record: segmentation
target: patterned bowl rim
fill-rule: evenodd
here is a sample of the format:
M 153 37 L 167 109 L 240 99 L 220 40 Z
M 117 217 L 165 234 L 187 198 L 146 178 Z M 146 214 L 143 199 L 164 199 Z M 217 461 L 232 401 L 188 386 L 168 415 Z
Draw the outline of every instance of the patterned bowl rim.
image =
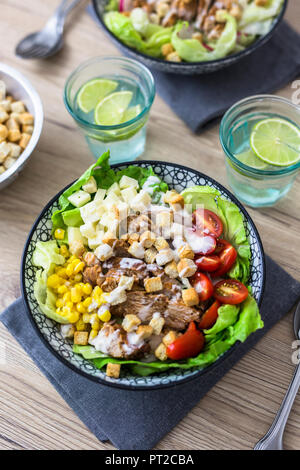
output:
M 32 237 L 39 223 L 43 218 L 48 209 L 54 204 L 62 193 L 75 182 L 73 181 L 64 188 L 49 201 L 37 217 L 30 231 L 25 244 L 22 256 L 20 277 L 23 302 L 25 306 L 25 310 L 31 323 L 42 341 L 49 351 L 60 361 L 78 374 L 98 383 L 111 387 L 136 391 L 141 390 L 141 391 L 167 388 L 185 383 L 194 380 L 200 376 L 212 371 L 215 367 L 221 364 L 238 346 L 241 342 L 237 342 L 212 364 L 202 369 L 193 374 L 185 376 L 169 383 L 163 383 L 143 385 L 118 383 L 117 380 L 113 382 L 107 381 L 99 377 L 93 376 L 76 367 L 59 354 L 46 339 L 39 328 L 32 315 L 25 285 L 25 266 L 28 248 L 30 244 Z M 152 160 L 140 160 L 135 162 L 124 162 L 111 165 L 111 168 L 119 168 L 126 167 L 130 165 L 138 165 L 143 164 L 153 166 L 158 165 L 167 166 L 193 173 L 197 176 L 205 179 L 226 194 L 229 199 L 236 204 L 246 220 L 252 227 L 259 250 L 261 258 L 261 266 L 262 270 L 261 277 L 261 287 L 257 301 L 259 308 L 261 304 L 265 288 L 266 267 L 264 249 L 259 233 L 252 219 L 246 210 L 236 197 L 227 189 L 221 184 L 212 178 L 194 169 L 182 165 L 164 161 Z
M 99 11 L 97 6 L 98 0 L 92 0 L 93 9 L 104 30 L 123 47 L 130 52 L 133 52 L 142 59 L 151 60 L 155 64 L 165 64 L 176 65 L 176 67 L 184 66 L 186 69 L 191 68 L 191 72 L 194 67 L 208 64 L 212 66 L 216 65 L 225 66 L 231 64 L 233 58 L 236 61 L 242 58 L 266 43 L 271 37 L 283 19 L 288 4 L 288 0 L 284 0 L 281 11 L 280 12 L 275 19 L 271 29 L 268 33 L 262 36 L 244 50 L 223 58 L 211 61 L 193 62 L 182 62 L 180 63 L 171 61 L 167 61 L 147 55 L 135 49 L 130 47 L 125 44 L 107 28 Z

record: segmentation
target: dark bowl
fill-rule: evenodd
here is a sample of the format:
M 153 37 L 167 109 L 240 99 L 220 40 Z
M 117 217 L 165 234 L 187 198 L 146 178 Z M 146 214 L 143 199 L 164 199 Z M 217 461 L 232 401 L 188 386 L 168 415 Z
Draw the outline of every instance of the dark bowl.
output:
M 283 18 L 288 2 L 288 0 L 284 0 L 282 10 L 274 21 L 273 26 L 267 34 L 261 37 L 246 49 L 242 51 L 224 58 L 212 61 L 187 63 L 189 62 L 175 62 L 167 61 L 146 55 L 124 44 L 107 28 L 103 20 L 104 9 L 107 3 L 107 0 L 92 0 L 92 3 L 95 15 L 106 32 L 111 38 L 118 48 L 121 49 L 124 54 L 132 58 L 140 61 L 150 68 L 158 70 L 162 72 L 171 73 L 190 75 L 203 74 L 214 72 L 234 64 L 258 49 L 270 39 L 281 22 Z
M 38 240 L 45 241 L 51 239 L 51 215 L 58 207 L 58 199 L 60 195 L 66 188 L 59 192 L 46 206 L 36 220 L 30 232 L 24 249 L 21 270 L 21 283 L 22 293 L 27 313 L 32 324 L 41 339 L 55 357 L 81 375 L 99 383 L 120 388 L 139 390 L 157 389 L 177 385 L 212 371 L 213 368 L 217 366 L 235 350 L 239 348 L 240 343 L 236 343 L 213 364 L 205 368 L 200 369 L 196 367 L 187 370 L 181 369 L 171 369 L 165 372 L 145 377 L 135 376 L 125 370 L 119 379 L 108 378 L 104 371 L 97 369 L 91 362 L 72 352 L 72 345 L 70 341 L 63 338 L 56 323 L 41 313 L 33 291 L 36 269 L 32 264 L 32 255 Z M 139 161 L 134 163 L 130 162 L 111 166 L 115 168 L 122 169 L 129 165 L 152 166 L 156 174 L 168 183 L 170 187 L 180 191 L 189 186 L 200 185 L 207 185 L 219 190 L 223 197 L 235 203 L 238 207 L 243 217 L 246 231 L 251 249 L 251 265 L 249 283 L 252 289 L 252 294 L 260 306 L 264 292 L 265 276 L 265 260 L 263 248 L 258 232 L 250 216 L 235 196 L 220 184 L 211 178 L 197 171 L 180 165 L 157 161 Z

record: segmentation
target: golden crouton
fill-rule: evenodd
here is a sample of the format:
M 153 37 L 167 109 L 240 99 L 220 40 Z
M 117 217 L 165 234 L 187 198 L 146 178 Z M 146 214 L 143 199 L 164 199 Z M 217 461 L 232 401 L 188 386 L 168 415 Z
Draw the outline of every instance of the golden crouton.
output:
M 165 249 L 169 248 L 169 246 L 168 242 L 164 238 L 160 236 L 161 237 L 157 237 L 154 244 L 155 248 L 159 251 L 163 249 Z
M 21 136 L 21 131 L 20 133 L 19 129 L 10 129 L 8 132 L 8 140 L 11 142 L 16 142 L 20 140 Z
M 188 243 L 184 243 L 184 244 L 180 246 L 177 250 L 178 255 L 180 259 L 188 258 L 193 260 L 195 255 L 192 249 Z
M 158 213 L 156 219 L 156 223 L 157 227 L 162 228 L 170 228 L 173 221 L 173 213 L 168 211 L 162 211 Z
M 34 119 L 33 115 L 27 112 L 26 112 L 19 114 L 19 122 L 23 125 L 32 125 L 34 123 Z
M 8 130 L 17 129 L 18 129 L 19 131 L 20 127 L 16 119 L 12 117 L 12 113 L 9 118 L 6 122 L 6 126 Z
M 144 259 L 147 264 L 153 264 L 155 261 L 156 256 L 158 252 L 157 251 L 154 247 L 152 247 L 146 250 L 144 255 Z
M 10 156 L 6 158 L 3 164 L 3 165 L 6 170 L 10 168 L 16 161 L 16 159 L 12 157 L 11 158 Z
M 0 175 L 4 173 L 5 171 L 5 169 L 3 165 L 0 165 Z
M 122 323 L 122 326 L 125 331 L 130 332 L 134 331 L 141 323 L 141 321 L 138 316 L 137 316 L 133 314 L 129 314 L 125 316 Z
M 18 145 L 14 143 L 8 143 L 8 144 L 10 148 L 10 156 L 15 158 L 19 157 L 19 156 L 21 152 L 21 147 Z
M 194 262 L 191 259 L 185 258 L 181 260 L 180 261 L 177 265 L 177 267 L 179 275 L 181 278 L 186 277 L 190 277 L 194 275 L 197 269 L 197 267 Z
M 76 241 L 71 242 L 69 248 L 70 251 L 73 256 L 74 254 L 77 258 L 78 257 L 82 256 L 85 250 L 85 248 L 82 242 L 78 240 L 74 240 Z
M 112 246 L 115 241 L 116 241 L 116 237 L 112 232 L 108 231 L 107 231 L 103 237 L 102 239 L 102 243 L 107 244 L 111 246 Z
M 131 233 L 133 234 L 129 234 L 128 241 L 131 245 L 134 241 L 138 242 L 140 237 L 138 233 Z
M 177 337 L 177 333 L 175 331 L 171 330 L 164 336 L 162 340 L 163 344 L 167 347 L 175 341 Z
M 137 329 L 136 333 L 140 338 L 142 340 L 148 339 L 153 333 L 153 329 L 151 325 L 140 325 Z
M 19 142 L 20 147 L 24 149 L 26 148 L 30 140 L 31 136 L 30 134 L 22 133 L 21 136 L 21 138 Z
M 255 5 L 258 6 L 265 6 L 267 5 L 269 0 L 255 0 Z
M 156 262 L 159 266 L 163 266 L 168 263 L 172 261 L 174 259 L 174 255 L 173 251 L 169 248 L 167 248 L 159 251 L 156 256 Z
M 156 348 L 155 353 L 155 355 L 159 360 L 164 361 L 168 359 L 166 352 L 166 346 L 162 343 Z
M 237 4 L 234 4 L 230 10 L 229 12 L 231 16 L 232 16 L 237 19 L 235 20 L 240 20 L 242 16 L 243 10 L 242 12 L 242 8 Z
M 23 133 L 32 134 L 34 129 L 33 125 L 22 125 L 22 131 Z
M 123 234 L 122 234 L 120 238 L 121 240 L 128 241 L 129 237 L 129 234 L 127 233 Z
M 132 256 L 139 259 L 143 259 L 145 254 L 145 251 L 141 243 L 137 242 L 138 241 L 133 241 L 133 242 L 129 248 L 128 251 Z
M 167 192 L 164 197 L 164 202 L 169 203 L 167 204 L 172 205 L 179 204 L 183 209 L 184 205 L 184 201 L 183 196 L 182 196 L 174 190 L 170 190 L 172 191 L 167 191 Z
M 108 362 L 106 369 L 106 375 L 109 377 L 115 378 L 119 378 L 120 374 L 121 364 L 109 363 Z
M 174 62 L 181 62 L 181 59 L 179 55 L 176 51 L 173 52 L 167 55 L 166 60 Z
M 0 142 L 6 139 L 8 134 L 8 130 L 6 126 L 2 124 L 0 124 Z
M 144 248 L 150 248 L 154 243 L 156 239 L 156 237 L 154 233 L 148 230 L 147 229 L 140 237 L 140 243 L 142 244 Z
M 120 287 L 124 287 L 127 290 L 131 290 L 133 286 L 134 282 L 134 277 L 132 276 L 129 277 L 129 276 L 122 275 L 120 278 L 118 286 Z
M 192 35 L 192 39 L 196 39 L 197 40 L 201 43 L 203 42 L 203 37 L 202 33 L 198 32 L 197 32 Z
M 74 334 L 74 344 L 81 345 L 88 345 L 88 339 L 89 333 L 85 331 L 76 331 Z
M 171 43 L 167 43 L 165 44 L 161 47 L 161 49 L 162 55 L 166 57 L 167 56 L 173 52 L 174 52 L 174 48 L 172 44 Z
M 188 307 L 194 306 L 199 304 L 199 298 L 197 293 L 195 289 L 193 288 L 190 288 L 182 290 L 182 298 L 185 305 L 190 306 Z
M 163 287 L 162 282 L 160 277 L 152 277 L 154 278 L 150 278 L 144 279 L 144 285 L 146 292 L 150 293 L 162 290 Z
M 21 101 L 16 101 L 11 103 L 11 108 L 12 112 L 20 113 L 24 113 L 25 111 L 24 103 Z
M 170 9 L 170 5 L 168 5 L 167 1 L 165 1 L 161 0 L 156 3 L 156 10 L 159 17 L 161 18 L 165 17 L 167 13 L 168 13 Z
M 9 116 L 7 112 L 6 112 L 4 108 L 0 108 L 0 123 L 1 123 L 5 122 L 8 118 Z
M 155 316 L 155 313 L 149 323 L 149 324 L 152 328 L 155 335 L 159 335 L 161 332 L 164 326 L 165 322 L 164 318 L 160 316 Z
M 170 277 L 170 278 L 174 278 L 178 277 L 178 272 L 177 265 L 175 261 L 172 261 L 165 266 L 164 270 L 166 275 Z

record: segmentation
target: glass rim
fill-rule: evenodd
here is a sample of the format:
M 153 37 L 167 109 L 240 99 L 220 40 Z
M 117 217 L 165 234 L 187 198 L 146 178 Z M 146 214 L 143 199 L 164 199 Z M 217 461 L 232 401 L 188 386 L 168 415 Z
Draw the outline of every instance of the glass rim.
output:
M 291 173 L 296 170 L 300 168 L 300 157 L 298 162 L 292 165 L 285 167 L 277 166 L 278 170 L 264 170 L 256 169 L 245 164 L 237 159 L 234 155 L 229 149 L 225 141 L 224 134 L 224 129 L 226 120 L 230 117 L 233 112 L 240 107 L 248 102 L 251 102 L 267 100 L 280 102 L 288 106 L 293 108 L 300 113 L 300 108 L 291 101 L 285 98 L 276 95 L 264 94 L 260 94 L 247 97 L 239 101 L 229 108 L 222 118 L 219 131 L 219 136 L 220 142 L 224 152 L 228 157 L 235 165 L 241 169 L 253 174 L 263 176 L 275 176 L 282 175 Z
M 75 121 L 84 126 L 96 130 L 104 130 L 104 131 L 121 129 L 129 126 L 140 120 L 145 115 L 149 112 L 154 100 L 156 92 L 156 87 L 153 75 L 147 67 L 133 59 L 121 57 L 105 56 L 106 57 L 97 56 L 83 62 L 69 75 L 64 86 L 63 99 L 65 106 Z M 149 95 L 149 102 L 137 116 L 130 120 L 123 123 L 112 125 L 100 125 L 91 123 L 77 115 L 68 99 L 68 91 L 72 81 L 86 66 L 95 62 L 101 62 L 112 61 L 128 64 L 128 63 L 135 66 L 147 77 L 150 82 L 151 91 Z

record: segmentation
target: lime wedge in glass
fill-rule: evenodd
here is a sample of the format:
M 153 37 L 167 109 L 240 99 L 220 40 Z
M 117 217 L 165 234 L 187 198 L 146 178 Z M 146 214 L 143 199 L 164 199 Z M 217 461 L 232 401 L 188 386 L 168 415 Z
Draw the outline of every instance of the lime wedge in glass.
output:
M 119 124 L 122 122 L 124 114 L 128 107 L 132 99 L 133 93 L 130 91 L 122 91 L 118 92 L 112 93 L 98 103 L 95 109 L 95 115 L 94 113 L 95 123 L 98 125 L 110 126 Z
M 300 160 L 300 129 L 288 121 L 280 118 L 270 118 L 258 122 L 253 129 L 250 138 L 250 144 L 253 151 L 260 159 L 269 164 L 277 166 L 289 166 L 294 164 Z
M 268 165 L 262 160 L 256 156 L 252 150 L 253 149 L 249 149 L 246 151 L 235 155 L 236 159 L 237 159 L 244 164 L 254 169 L 263 170 L 268 168 Z
M 121 122 L 124 123 L 129 121 L 133 119 L 141 113 L 141 107 L 140 105 L 136 105 L 136 106 L 131 107 L 126 110 L 123 115 L 123 117 Z
M 117 88 L 118 84 L 116 81 L 105 79 L 98 78 L 89 81 L 82 86 L 78 94 L 77 98 L 77 102 L 79 107 L 83 112 L 88 113 L 95 108 L 98 103 L 106 96 L 111 93 Z

